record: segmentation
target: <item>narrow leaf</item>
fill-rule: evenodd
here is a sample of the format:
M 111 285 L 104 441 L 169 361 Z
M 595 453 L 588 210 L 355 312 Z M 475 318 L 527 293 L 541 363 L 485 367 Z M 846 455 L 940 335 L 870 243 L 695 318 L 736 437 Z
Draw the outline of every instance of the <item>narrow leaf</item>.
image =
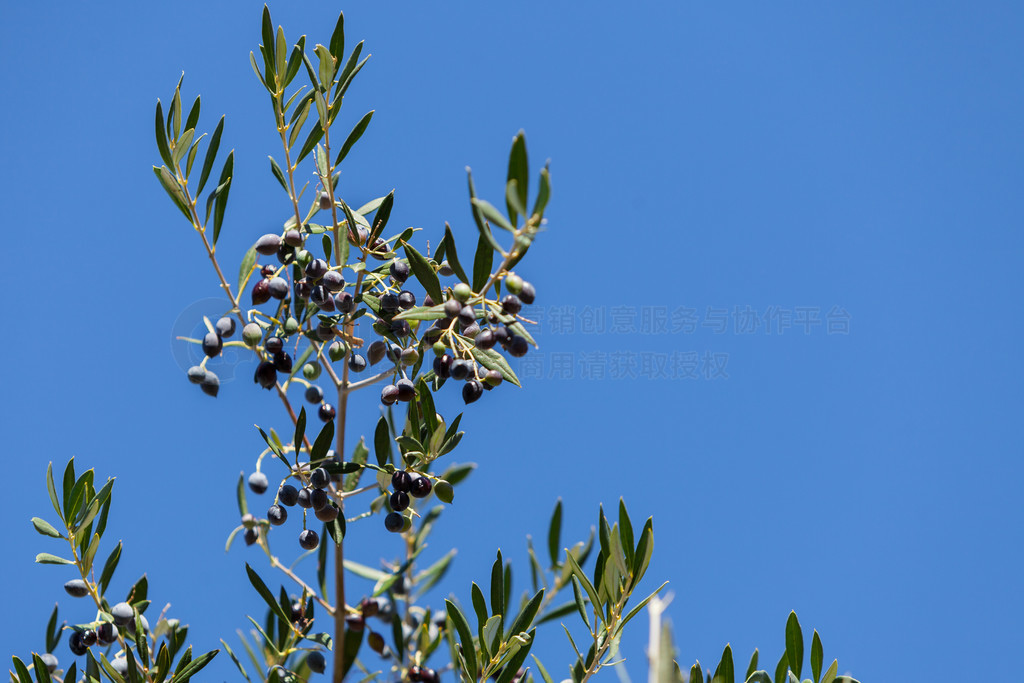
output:
M 344 56 L 345 39 L 344 32 L 344 13 L 340 12 L 336 25 L 329 42 L 330 53 L 339 64 Z
M 734 666 L 731 646 L 727 644 L 719 664 L 713 676 L 713 680 L 717 683 L 735 683 Z
M 233 170 L 233 151 L 229 153 L 222 170 L 216 193 L 214 212 L 213 244 L 216 245 L 222 225 L 230 188 L 230 182 L 232 178 Z
M 423 287 L 427 293 L 435 302 L 440 303 L 444 299 L 437 275 L 426 259 L 415 249 L 406 242 L 403 247 L 414 275 Z
M 360 119 L 349 134 L 342 146 L 335 160 L 335 166 L 339 166 L 354 145 L 361 137 L 365 131 L 375 111 L 371 110 Z
M 53 465 L 52 461 L 48 463 L 46 479 L 48 494 L 52 504 L 59 518 L 63 521 L 64 517 L 61 511 L 60 503 L 55 488 L 52 469 Z
M 464 269 L 459 261 L 456 249 L 456 243 L 451 231 L 450 225 L 446 222 L 445 226 L 444 249 L 448 262 L 455 274 L 462 282 L 469 283 L 469 279 Z
M 795 611 L 791 611 L 787 620 L 786 633 L 786 652 L 789 667 L 796 675 L 799 679 L 801 673 L 804 656 L 804 649 L 802 633 Z
M 445 604 L 447 613 L 454 625 L 458 634 L 467 668 L 466 673 L 471 681 L 475 681 L 478 676 L 477 658 L 472 635 L 468 622 L 459 608 L 451 600 L 445 600 Z
M 285 623 L 290 623 L 290 615 L 286 614 L 276 599 L 256 572 L 246 562 L 246 569 L 250 582 L 274 613 Z
M 562 502 L 560 497 L 553 511 L 549 524 L 548 536 L 547 540 L 548 544 L 548 548 L 551 560 L 551 567 L 554 568 L 559 565 L 558 558 L 561 540 Z
M 508 167 L 507 182 L 511 188 L 511 182 L 515 182 L 515 195 L 507 198 L 510 221 L 516 223 L 516 213 L 525 214 L 525 208 L 528 197 L 528 181 L 529 170 L 524 131 L 520 130 L 514 138 L 510 153 Z
M 156 109 L 156 140 L 160 156 L 166 165 L 173 166 L 173 158 L 168 143 L 165 131 L 165 127 L 166 123 L 162 111 L 162 104 L 158 98 Z
M 823 661 L 823 647 L 818 633 L 815 628 L 813 633 L 810 659 L 814 683 L 818 683 L 820 679 Z
M 242 261 L 239 272 L 238 289 L 236 293 L 240 298 L 246 282 L 250 276 L 256 262 L 257 256 L 254 244 L 245 254 Z
M 36 531 L 42 535 L 57 538 L 63 538 L 62 534 L 55 529 L 54 527 L 44 520 L 34 516 L 31 521 Z
M 510 232 L 514 232 L 514 228 L 509 222 L 495 207 L 485 200 L 481 199 L 472 199 L 474 205 L 481 213 L 487 221 Z
M 746 679 L 749 680 L 752 675 L 757 671 L 758 660 L 759 656 L 759 652 L 756 647 L 750 659 L 746 674 Z

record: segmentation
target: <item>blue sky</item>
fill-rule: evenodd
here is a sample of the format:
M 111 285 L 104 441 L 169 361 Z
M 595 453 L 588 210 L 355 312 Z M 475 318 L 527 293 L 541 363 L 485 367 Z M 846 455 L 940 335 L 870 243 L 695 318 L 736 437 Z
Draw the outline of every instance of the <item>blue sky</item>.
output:
M 466 250 L 476 241 L 465 192 L 464 166 L 472 165 L 480 194 L 499 203 L 510 140 L 524 128 L 534 170 L 550 157 L 553 187 L 547 229 L 518 270 L 536 285 L 540 344 L 523 390 L 496 391 L 465 412 L 466 438 L 452 457 L 480 464 L 445 517 L 429 553 L 460 547 L 445 587 L 466 601 L 470 580 L 484 578 L 497 547 L 517 561 L 516 593 L 526 588 L 525 534 L 541 541 L 556 498 L 566 503 L 565 539 L 585 536 L 599 506 L 625 498 L 635 521 L 654 515 L 656 546 L 648 586 L 669 580 L 679 659 L 713 665 L 728 641 L 743 664 L 756 645 L 768 662 L 778 661 L 789 609 L 822 635 L 826 656 L 863 681 L 914 680 L 925 671 L 1009 671 L 1020 642 L 1022 480 L 1020 314 L 1022 238 L 1024 11 L 1014 3 L 661 3 L 550 3 L 345 6 L 350 44 L 362 37 L 372 57 L 345 100 L 343 129 L 374 108 L 372 126 L 345 163 L 341 194 L 355 205 L 397 188 L 392 224 L 420 226 L 435 241 L 447 219 Z M 37 649 L 54 599 L 70 621 L 89 617 L 60 590 L 67 571 L 31 563 L 36 552 L 54 549 L 27 522 L 50 509 L 42 481 L 47 461 L 75 460 L 118 479 L 108 537 L 127 541 L 114 592 L 148 571 L 152 598 L 192 625 L 192 643 L 209 650 L 261 609 L 241 566 L 255 555 L 222 544 L 237 519 L 233 491 L 239 470 L 250 471 L 261 444 L 251 424 L 284 425 L 280 407 L 252 385 L 246 360 L 214 401 L 189 386 L 171 340 L 201 312 L 216 313 L 217 284 L 195 235 L 177 215 L 153 177 L 152 111 L 157 96 L 167 102 L 183 69 L 186 98 L 202 93 L 205 127 L 228 115 L 222 147 L 236 149 L 236 173 L 220 248 L 230 273 L 256 236 L 277 228 L 288 212 L 265 159 L 279 154 L 268 103 L 247 61 L 259 42 L 259 4 L 7 3 L 0 4 L 2 192 L 8 227 L 8 359 L 2 399 L 7 453 L 7 522 L 2 532 L 8 590 L 0 633 L 11 654 Z M 340 6 L 275 3 L 270 9 L 289 37 L 327 42 Z M 373 521 L 350 529 L 351 555 L 369 564 L 400 549 Z M 571 650 L 554 627 L 536 649 L 554 675 L 564 674 Z M 378 402 L 369 393 L 353 407 L 348 430 L 372 436 Z M 637 625 L 624 647 L 634 681 L 644 677 L 644 627 Z M 218 658 L 209 679 L 233 679 L 229 660 Z M 461 403 L 449 393 L 440 406 L 454 413 Z

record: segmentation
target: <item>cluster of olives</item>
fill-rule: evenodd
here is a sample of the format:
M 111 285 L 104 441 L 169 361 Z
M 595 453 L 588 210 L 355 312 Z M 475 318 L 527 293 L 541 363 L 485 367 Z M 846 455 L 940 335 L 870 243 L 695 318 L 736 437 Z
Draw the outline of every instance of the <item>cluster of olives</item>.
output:
M 105 622 L 92 629 L 86 629 L 74 628 L 69 638 L 69 647 L 74 656 L 83 656 L 91 646 L 98 644 L 105 647 L 115 643 L 119 636 L 118 626 L 126 629 L 130 633 L 134 633 L 135 629 L 134 611 L 131 605 L 124 601 L 113 606 L 110 611 L 113 622 Z M 64 588 L 69 595 L 77 598 L 84 597 L 89 594 L 89 587 L 83 579 L 75 579 L 65 583 Z M 143 629 L 148 630 L 149 626 L 145 617 L 140 615 Z
M 422 335 L 423 344 L 432 344 L 436 357 L 433 363 L 434 375 L 442 380 L 452 379 L 465 382 L 461 392 L 465 403 L 471 403 L 502 382 L 501 371 L 479 367 L 464 347 L 453 352 L 441 339 L 455 329 L 478 349 L 487 351 L 499 345 L 510 355 L 518 358 L 528 353 L 529 341 L 509 327 L 524 305 L 533 304 L 536 294 L 533 285 L 512 272 L 503 278 L 506 294 L 500 301 L 500 312 L 493 304 L 477 306 L 469 303 L 474 294 L 469 284 L 459 282 L 450 288 L 443 304 L 444 317 L 437 320 Z M 386 358 L 396 365 L 397 380 L 382 387 L 381 400 L 386 405 L 411 401 L 416 397 L 415 384 L 405 375 L 404 368 L 416 365 L 421 358 L 417 343 L 405 345 L 414 332 L 409 321 L 395 316 L 420 304 L 429 308 L 439 304 L 426 295 L 420 303 L 415 293 L 403 288 L 411 273 L 410 264 L 395 257 L 388 266 L 391 284 L 378 298 L 373 329 L 379 334 L 402 342 L 401 346 L 385 339 L 371 342 L 364 357 L 338 336 L 337 317 L 322 316 L 304 335 L 328 345 L 327 351 L 332 362 L 348 357 L 349 370 L 358 373 Z M 255 251 L 266 256 L 275 255 L 282 265 L 295 265 L 295 283 L 292 289 L 277 267 L 266 265 L 260 268 L 261 277 L 252 287 L 253 306 L 274 299 L 287 300 L 292 290 L 297 301 L 312 302 L 322 314 L 351 314 L 357 302 L 342 275 L 342 267 L 331 267 L 328 261 L 314 256 L 304 248 L 304 234 L 297 229 L 287 229 L 283 235 L 265 234 L 256 242 Z M 254 382 L 269 390 L 277 384 L 277 372 L 291 374 L 293 359 L 284 349 L 284 338 L 299 332 L 300 323 L 290 316 L 263 344 L 262 358 L 254 374 Z M 210 358 L 221 353 L 222 340 L 234 333 L 234 320 L 226 317 L 217 321 L 216 330 L 203 338 L 203 350 Z M 370 255 L 384 261 L 390 248 L 379 236 L 369 245 L 369 231 L 360 224 L 347 232 L 350 243 L 367 246 Z M 219 383 L 215 375 L 197 366 L 189 370 L 189 378 L 211 395 L 216 395 Z M 335 407 L 323 402 L 321 389 L 311 387 L 305 396 L 311 403 L 320 404 L 318 415 L 324 421 L 335 419 Z M 248 347 L 258 348 L 266 332 L 260 324 L 252 321 L 243 328 L 243 341 Z M 320 373 L 319 362 L 313 359 L 301 369 L 306 380 L 316 380 Z M 439 275 L 450 276 L 454 272 L 446 261 L 438 266 Z M 333 200 L 327 195 L 320 204 L 329 208 Z
M 473 307 L 465 303 L 473 293 L 466 283 L 459 283 L 452 290 L 453 297 L 444 303 L 444 318 L 437 320 L 425 334 L 426 340 L 435 339 L 433 347 L 436 356 L 433 362 L 433 372 L 439 378 L 465 382 L 462 389 L 462 396 L 465 403 L 469 404 L 479 399 L 485 390 L 490 390 L 502 383 L 503 377 L 500 371 L 493 369 L 482 369 L 473 359 L 461 358 L 451 352 L 439 338 L 457 322 L 462 335 L 471 338 L 476 349 L 487 351 L 499 345 L 513 357 L 523 357 L 530 347 L 527 339 L 511 330 L 493 311 L 479 315 Z M 505 278 L 506 288 L 511 292 L 501 300 L 501 313 L 514 318 L 519 313 L 524 303 L 529 304 L 535 300 L 535 291 L 532 285 L 513 273 Z
M 393 473 L 391 481 L 394 491 L 390 496 L 389 501 L 392 511 L 385 516 L 384 523 L 385 528 L 391 532 L 401 532 L 405 525 L 405 518 L 402 513 L 410 506 L 410 496 L 417 498 L 424 498 L 431 493 L 433 486 L 430 480 L 426 476 L 401 470 L 397 470 Z
M 325 490 L 330 484 L 332 477 L 325 468 L 320 467 L 311 471 L 309 477 L 309 486 L 298 488 L 290 484 L 283 484 L 278 492 L 275 503 L 268 508 L 267 519 L 272 526 L 282 526 L 287 520 L 288 514 L 287 508 L 297 505 L 306 509 L 312 509 L 317 519 L 326 523 L 335 521 L 340 513 L 339 508 L 333 503 Z M 299 536 L 299 545 L 308 551 L 317 548 L 319 544 L 319 535 L 311 529 L 303 529 Z M 258 472 L 250 475 L 248 482 L 251 489 L 259 495 L 267 490 L 268 483 L 265 475 Z M 249 532 L 252 531 L 252 543 L 258 538 L 257 527 L 253 523 L 246 528 L 246 542 L 249 543 Z
M 207 333 L 200 344 L 204 353 L 209 359 L 215 357 L 221 353 L 223 346 L 223 340 L 232 336 L 235 331 L 235 320 L 227 315 L 217 320 L 214 326 L 214 330 Z M 201 390 L 208 395 L 216 397 L 219 391 L 219 379 L 216 374 L 200 365 L 189 368 L 187 375 L 190 382 L 200 385 Z

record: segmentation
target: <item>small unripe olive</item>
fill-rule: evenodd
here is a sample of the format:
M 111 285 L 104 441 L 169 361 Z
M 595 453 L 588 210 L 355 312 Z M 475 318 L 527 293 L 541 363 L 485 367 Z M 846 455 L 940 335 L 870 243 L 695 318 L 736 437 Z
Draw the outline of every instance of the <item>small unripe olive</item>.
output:
M 448 482 L 443 480 L 438 482 L 434 485 L 433 490 L 438 499 L 449 504 L 453 502 L 454 493 L 452 485 Z
M 453 287 L 453 296 L 459 301 L 465 303 L 472 295 L 472 289 L 468 284 L 460 282 Z
M 345 356 L 349 349 L 347 343 L 340 340 L 336 340 L 329 345 L 328 352 L 330 359 L 335 362 L 342 360 Z
M 284 331 L 288 336 L 295 334 L 299 329 L 299 324 L 297 320 L 293 317 L 289 317 L 285 322 L 284 327 Z
M 522 288 L 523 282 L 522 278 L 511 272 L 505 279 L 505 288 L 512 294 L 519 294 Z
M 321 368 L 319 362 L 315 361 L 309 361 L 303 367 L 303 376 L 308 380 L 314 380 L 318 378 L 321 372 Z
M 245 344 L 251 347 L 257 345 L 262 338 L 263 334 L 262 328 L 256 322 L 250 322 L 243 329 L 243 340 Z

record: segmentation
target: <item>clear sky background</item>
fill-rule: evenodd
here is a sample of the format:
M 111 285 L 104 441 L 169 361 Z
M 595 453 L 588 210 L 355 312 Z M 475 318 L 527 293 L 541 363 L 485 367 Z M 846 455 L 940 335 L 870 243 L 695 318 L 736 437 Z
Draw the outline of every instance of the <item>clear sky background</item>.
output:
M 480 464 L 445 515 L 428 555 L 460 547 L 445 588 L 467 602 L 470 580 L 484 580 L 497 546 L 517 562 L 515 594 L 528 587 L 525 535 L 542 540 L 556 498 L 566 503 L 565 541 L 584 537 L 599 508 L 625 497 L 636 523 L 653 514 L 657 546 L 646 584 L 669 581 L 679 660 L 713 665 L 729 641 L 743 670 L 755 645 L 774 668 L 789 609 L 822 634 L 826 657 L 865 682 L 904 681 L 963 672 L 998 677 L 1015 668 L 1022 636 L 1021 353 L 1024 11 L 1016 2 L 685 3 L 362 3 L 345 5 L 350 46 L 361 37 L 372 57 L 345 100 L 342 129 L 375 108 L 372 126 L 344 164 L 341 194 L 355 206 L 397 187 L 392 224 L 421 226 L 435 242 L 447 219 L 468 253 L 476 239 L 466 199 L 464 165 L 473 166 L 480 194 L 499 203 L 511 136 L 525 128 L 534 171 L 550 157 L 553 186 L 548 227 L 518 271 L 536 285 L 539 351 L 522 366 L 526 388 L 495 391 L 466 411 L 463 444 L 451 457 Z M 183 69 L 186 100 L 201 92 L 206 130 L 227 114 L 222 149 L 236 148 L 236 173 L 219 250 L 230 274 L 255 237 L 279 227 L 288 210 L 265 157 L 280 154 L 267 98 L 247 62 L 259 42 L 260 3 L 4 3 L 0 4 L 0 182 L 6 225 L 6 359 L 0 412 L 5 442 L 4 609 L 0 638 L 11 655 L 42 647 L 45 622 L 55 599 L 71 622 L 92 617 L 60 589 L 71 572 L 31 561 L 59 545 L 34 533 L 28 518 L 50 511 L 43 480 L 47 461 L 75 461 L 118 479 L 107 537 L 127 542 L 113 594 L 148 571 L 151 598 L 191 625 L 194 646 L 210 650 L 262 610 L 242 568 L 258 551 L 222 546 L 237 518 L 233 488 L 240 470 L 251 471 L 262 444 L 251 424 L 284 427 L 280 405 L 252 384 L 250 360 L 224 371 L 221 396 L 213 401 L 187 382 L 174 335 L 192 332 L 200 314 L 219 314 L 218 288 L 196 235 L 184 224 L 154 179 L 153 109 L 157 96 L 167 102 Z M 327 42 L 339 8 L 336 3 L 275 3 L 270 8 L 290 39 Z M 369 565 L 400 550 L 376 520 L 351 526 L 349 553 Z M 535 648 L 554 675 L 564 677 L 571 650 L 556 625 Z M 378 408 L 374 391 L 353 406 L 349 432 L 371 436 Z M 633 680 L 644 679 L 645 626 L 638 622 L 624 646 Z M 227 657 L 219 657 L 203 680 L 237 679 Z M 454 414 L 461 402 L 449 391 L 439 405 Z

